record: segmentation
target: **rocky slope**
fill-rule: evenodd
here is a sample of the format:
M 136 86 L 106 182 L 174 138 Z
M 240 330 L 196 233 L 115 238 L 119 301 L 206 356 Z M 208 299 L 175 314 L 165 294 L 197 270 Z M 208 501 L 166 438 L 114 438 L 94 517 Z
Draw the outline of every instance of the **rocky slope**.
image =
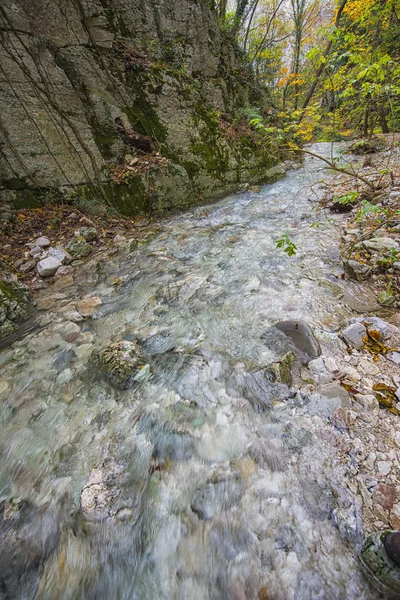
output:
M 280 159 L 274 140 L 259 140 L 256 133 L 233 119 L 244 106 L 259 100 L 257 86 L 236 55 L 234 47 L 221 36 L 215 14 L 207 0 L 166 0 L 156 3 L 145 0 L 98 0 L 88 3 L 77 0 L 57 0 L 50 5 L 44 0 L 6 0 L 0 9 L 1 32 L 0 59 L 3 84 L 0 96 L 2 158 L 0 164 L 0 189 L 3 200 L 17 207 L 35 206 L 67 197 L 88 210 L 108 202 L 126 215 L 183 208 L 237 188 L 240 183 L 265 179 L 278 174 L 270 169 Z

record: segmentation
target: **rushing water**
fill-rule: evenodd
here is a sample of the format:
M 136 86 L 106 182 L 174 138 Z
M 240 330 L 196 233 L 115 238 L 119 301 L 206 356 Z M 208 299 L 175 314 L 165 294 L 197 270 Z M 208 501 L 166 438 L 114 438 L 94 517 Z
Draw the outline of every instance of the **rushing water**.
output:
M 293 600 L 348 600 L 376 598 L 361 575 L 356 553 L 362 534 L 358 507 L 341 482 L 342 472 L 318 431 L 331 425 L 308 413 L 306 398 L 266 379 L 265 368 L 279 357 L 279 350 L 264 333 L 279 320 L 300 318 L 312 325 L 326 352 L 334 354 L 338 328 L 368 301 L 341 280 L 337 245 L 339 230 L 326 221 L 321 227 L 309 227 L 315 220 L 312 185 L 325 176 L 318 161 L 309 158 L 303 167 L 257 193 L 245 192 L 163 222 L 159 231 L 127 258 L 117 255 L 99 263 L 92 260 L 82 268 L 76 284 L 49 298 L 41 327 L 0 354 L 1 377 L 0 491 L 5 525 L 1 531 L 0 598 L 60 600 L 246 599 Z M 139 340 L 152 372 L 141 384 L 122 392 L 105 382 L 90 361 L 91 351 L 119 339 Z M 103 303 L 94 319 L 75 324 L 64 318 L 82 296 L 99 295 Z M 292 259 L 276 248 L 276 240 L 286 231 L 299 247 Z M 328 152 L 328 146 L 319 145 L 318 151 Z

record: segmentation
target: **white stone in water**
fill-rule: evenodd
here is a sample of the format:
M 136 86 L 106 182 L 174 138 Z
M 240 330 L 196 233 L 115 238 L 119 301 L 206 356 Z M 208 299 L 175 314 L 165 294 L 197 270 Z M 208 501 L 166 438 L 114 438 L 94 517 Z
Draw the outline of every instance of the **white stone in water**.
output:
M 229 427 L 227 427 L 223 430 L 219 431 L 209 428 L 204 430 L 203 434 L 197 445 L 197 452 L 201 459 L 209 461 L 223 462 L 231 459 L 241 454 L 244 450 L 246 446 L 247 438 L 243 429 L 237 423 Z
M 49 257 L 40 261 L 37 265 L 37 269 L 39 276 L 44 277 L 49 277 L 55 274 L 58 268 L 61 267 L 61 262 L 57 258 L 53 257 Z
M 60 372 L 58 376 L 57 377 L 56 381 L 58 385 L 62 385 L 68 383 L 72 380 L 73 376 L 73 372 L 71 369 L 67 368 Z

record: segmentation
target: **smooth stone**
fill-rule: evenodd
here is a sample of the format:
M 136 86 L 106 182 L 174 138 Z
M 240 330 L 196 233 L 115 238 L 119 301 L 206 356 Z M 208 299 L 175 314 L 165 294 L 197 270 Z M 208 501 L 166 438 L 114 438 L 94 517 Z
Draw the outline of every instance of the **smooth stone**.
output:
M 49 257 L 40 261 L 37 265 L 37 269 L 39 276 L 44 277 L 49 277 L 55 274 L 58 268 L 62 266 L 60 261 L 54 257 Z
M 72 257 L 64 248 L 60 246 L 55 246 L 57 247 L 50 248 L 48 251 L 48 256 L 52 256 L 56 258 L 60 261 L 62 265 L 67 265 L 72 261 Z
M 313 416 L 318 416 L 324 418 L 329 418 L 333 412 L 337 410 L 341 405 L 341 399 L 338 397 L 329 398 L 325 396 L 318 394 L 313 394 L 310 398 L 307 408 L 308 413 Z
M 364 345 L 363 338 L 367 333 L 366 327 L 361 323 L 353 323 L 344 329 L 342 333 L 343 338 L 349 346 L 357 349 L 361 349 Z
M 45 236 L 39 236 L 35 241 L 35 245 L 41 248 L 46 248 L 50 246 L 51 244 L 50 240 Z
M 345 388 L 336 383 L 331 383 L 321 387 L 321 394 L 328 398 L 339 398 L 341 402 L 341 406 L 344 407 L 350 406 L 349 394 Z
M 321 375 L 326 372 L 327 369 L 323 360 L 320 356 L 319 358 L 312 360 L 308 363 L 308 368 L 310 372 L 311 373 L 315 376 L 317 376 Z
M 275 328 L 281 331 L 290 339 L 297 350 L 303 363 L 307 364 L 312 360 L 318 358 L 321 354 L 321 348 L 319 343 L 316 339 L 310 326 L 302 320 L 288 320 L 286 321 L 282 321 L 276 324 Z
M 366 317 L 364 318 L 358 318 L 356 322 L 362 323 L 366 323 L 370 329 L 378 330 L 380 332 L 384 339 L 388 339 L 391 335 L 390 330 L 390 325 L 385 321 L 379 317 Z
M 374 251 L 382 251 L 394 249 L 395 250 L 399 250 L 400 248 L 399 244 L 391 238 L 385 237 L 376 237 L 370 239 L 363 242 L 363 245 L 366 249 Z
M 78 302 L 76 307 L 78 312 L 84 317 L 91 317 L 97 310 L 102 304 L 102 302 L 100 298 L 96 296 L 90 297 Z
M 33 246 L 29 253 L 31 257 L 37 257 L 41 254 L 43 250 L 41 247 L 37 246 Z

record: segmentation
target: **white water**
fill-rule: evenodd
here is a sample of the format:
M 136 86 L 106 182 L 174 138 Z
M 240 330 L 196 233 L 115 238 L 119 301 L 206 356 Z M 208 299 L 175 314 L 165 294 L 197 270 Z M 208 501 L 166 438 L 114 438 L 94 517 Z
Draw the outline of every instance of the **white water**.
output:
M 311 185 L 325 176 L 318 162 L 310 158 L 303 167 L 257 193 L 243 193 L 162 222 L 161 231 L 128 258 L 111 258 L 98 268 L 92 262 L 83 268 L 77 284 L 55 301 L 48 324 L 0 354 L 1 376 L 0 492 L 3 498 L 21 497 L 39 506 L 39 518 L 25 526 L 44 548 L 52 543 L 53 553 L 23 577 L 16 568 L 3 598 L 33 598 L 57 600 L 249 599 L 290 600 L 371 600 L 376 598 L 361 575 L 356 550 L 363 536 L 358 509 L 349 491 L 342 488 L 343 470 L 319 433 L 333 426 L 307 413 L 305 397 L 293 397 L 284 386 L 272 385 L 265 377 L 265 367 L 280 356 L 275 347 L 261 339 L 267 329 L 282 319 L 303 319 L 313 327 L 324 348 L 334 352 L 337 330 L 356 309 L 362 310 L 370 300 L 334 276 L 339 273 L 338 230 L 326 221 L 321 227 L 309 227 L 316 220 Z M 139 386 L 123 392 L 110 387 L 88 363 L 90 352 L 118 339 L 139 339 L 154 375 Z M 89 522 L 79 514 L 80 493 L 89 480 L 98 477 L 110 492 Z M 99 295 L 104 303 L 95 320 L 73 325 L 62 318 L 81 295 Z M 292 259 L 276 248 L 276 240 L 286 231 L 299 247 Z M 126 280 L 117 288 L 111 284 L 116 275 Z M 328 152 L 328 145 L 319 144 L 318 151 Z

